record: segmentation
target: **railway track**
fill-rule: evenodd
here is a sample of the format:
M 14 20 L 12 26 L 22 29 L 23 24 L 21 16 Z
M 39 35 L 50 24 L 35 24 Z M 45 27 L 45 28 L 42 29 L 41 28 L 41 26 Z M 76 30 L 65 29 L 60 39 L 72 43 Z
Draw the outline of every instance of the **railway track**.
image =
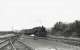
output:
M 13 43 L 12 41 L 6 40 L 2 42 L 1 42 L 0 46 L 0 50 L 33 50 L 33 49 L 25 44 L 19 40 L 17 40 Z
M 13 36 L 15 37 L 11 37 L 6 39 L 0 39 L 0 50 L 35 50 L 33 48 L 25 44 L 20 40 L 19 41 L 20 37 L 21 36 Z M 39 39 L 52 40 L 62 42 L 73 45 L 78 46 L 80 46 L 80 41 L 78 40 L 71 39 L 61 38 L 55 38 L 57 37 L 53 38 L 49 37 L 44 38 L 40 37 L 42 38 L 39 37 Z M 33 39 L 33 37 L 29 37 L 31 38 L 26 38 L 29 39 Z
M 11 37 L 6 39 L 2 38 L 4 39 L 0 39 L 0 50 L 32 50 L 34 49 L 29 46 L 25 44 L 19 40 L 20 36 L 14 36 L 16 37 Z

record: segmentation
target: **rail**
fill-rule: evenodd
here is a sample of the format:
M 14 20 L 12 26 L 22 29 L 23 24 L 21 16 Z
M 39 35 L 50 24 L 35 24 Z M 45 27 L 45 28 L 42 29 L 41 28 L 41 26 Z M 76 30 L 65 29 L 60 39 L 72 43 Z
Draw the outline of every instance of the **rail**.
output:
M 21 47 L 23 47 L 25 50 L 33 50 L 33 48 L 31 48 L 31 47 L 25 44 L 18 39 L 21 37 L 21 34 L 17 34 L 16 36 L 15 34 L 7 34 L 7 35 L 2 35 L 2 36 L 0 35 L 0 40 L 2 40 L 2 41 L 0 41 L 0 50 L 9 50 L 10 49 L 10 50 L 16 50 L 19 49 L 19 47 L 16 47 L 16 44 L 18 45 L 21 45 Z M 7 49 L 5 49 L 6 47 Z M 18 42 L 16 43 L 16 42 Z M 18 44 L 17 43 L 18 43 Z M 7 48 L 8 47 L 8 48 Z

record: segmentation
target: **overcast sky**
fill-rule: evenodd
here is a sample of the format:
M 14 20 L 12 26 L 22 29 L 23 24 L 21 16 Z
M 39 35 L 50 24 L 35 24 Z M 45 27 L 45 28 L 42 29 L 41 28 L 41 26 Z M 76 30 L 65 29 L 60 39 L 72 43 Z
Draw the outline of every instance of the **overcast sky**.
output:
M 72 22 L 77 19 L 78 21 L 80 18 L 80 1 L 78 0 L 0 0 L 0 30 L 7 30 L 18 29 L 16 30 L 27 28 L 27 29 L 30 28 L 43 25 L 44 26 L 48 28 L 52 27 L 56 22 L 60 21 L 69 23 Z

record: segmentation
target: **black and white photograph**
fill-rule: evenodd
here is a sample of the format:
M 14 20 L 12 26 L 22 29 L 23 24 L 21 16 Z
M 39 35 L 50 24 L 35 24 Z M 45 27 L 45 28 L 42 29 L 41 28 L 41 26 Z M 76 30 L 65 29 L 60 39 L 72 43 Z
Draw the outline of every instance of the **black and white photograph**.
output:
M 0 50 L 80 50 L 80 0 L 0 0 Z

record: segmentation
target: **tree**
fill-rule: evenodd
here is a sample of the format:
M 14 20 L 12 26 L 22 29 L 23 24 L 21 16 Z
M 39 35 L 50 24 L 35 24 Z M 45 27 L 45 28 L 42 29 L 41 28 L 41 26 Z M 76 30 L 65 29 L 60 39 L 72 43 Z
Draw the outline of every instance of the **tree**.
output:
M 67 26 L 67 25 L 61 22 L 57 22 L 53 28 L 52 27 L 51 33 L 54 35 L 60 35 L 61 36 L 64 30 Z

